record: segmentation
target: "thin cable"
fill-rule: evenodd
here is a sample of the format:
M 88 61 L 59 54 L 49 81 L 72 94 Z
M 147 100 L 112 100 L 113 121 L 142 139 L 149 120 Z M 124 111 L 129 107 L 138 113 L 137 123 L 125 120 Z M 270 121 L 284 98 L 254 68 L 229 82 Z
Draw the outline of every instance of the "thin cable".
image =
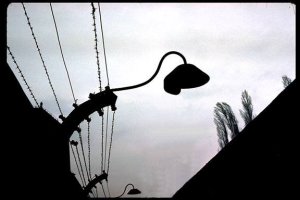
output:
M 111 197 L 109 188 L 108 183 L 108 181 L 106 181 L 108 191 L 109 195 L 109 197 Z
M 69 145 L 71 146 L 73 156 L 77 167 L 78 173 L 80 177 L 82 184 L 83 187 L 84 185 L 84 184 L 82 176 L 80 172 L 80 171 L 77 160 L 75 155 L 74 150 L 72 146 L 73 145 Z
M 83 143 L 82 136 L 80 132 L 78 132 L 79 134 L 80 143 L 82 154 L 84 161 L 86 171 L 87 175 L 87 179 L 89 180 L 90 179 L 89 176 L 90 178 L 89 172 L 87 166 L 86 160 L 84 152 Z
M 33 37 L 36 47 L 42 62 L 46 75 L 48 79 L 49 84 L 52 90 L 53 96 L 54 94 L 55 100 L 56 102 L 61 115 L 63 115 L 62 111 L 60 106 L 56 95 L 50 78 L 48 71 L 42 56 L 41 51 L 38 45 L 35 35 L 33 31 L 33 27 L 31 25 L 26 9 L 24 3 L 22 3 L 22 4 L 26 18 L 27 18 L 27 21 Z
M 104 170 L 106 166 L 107 151 L 107 142 L 108 128 L 108 119 L 109 109 L 107 106 L 107 110 L 106 114 L 107 112 L 106 119 L 106 131 L 105 142 L 105 146 L 104 153 L 105 151 L 104 156 Z
M 92 196 L 95 198 L 96 197 L 92 189 L 91 190 Z
M 101 172 L 102 172 L 104 168 L 103 165 L 103 159 L 104 161 L 103 155 L 104 145 L 103 147 L 104 139 L 104 119 L 103 115 L 101 116 L 102 120 L 102 129 L 101 133 L 102 137 L 101 142 L 102 142 L 101 147 L 102 148 L 101 155 Z
M 108 160 L 107 175 L 109 172 L 110 163 L 111 151 L 113 138 L 114 128 L 115 114 L 115 110 L 113 113 L 112 123 L 111 132 L 110 144 L 109 149 Z
M 104 196 L 106 199 L 106 196 L 104 188 L 102 184 L 103 183 L 100 183 L 101 185 Z
M 23 74 L 23 73 L 20 68 L 15 59 L 15 58 L 12 53 L 9 47 L 7 45 L 7 48 L 12 59 L 15 64 L 17 69 L 18 69 L 18 71 L 26 86 L 29 91 L 30 94 L 37 106 L 38 108 L 39 106 L 39 105 L 36 98 L 35 99 L 35 94 L 34 96 L 33 92 L 27 82 Z
M 96 10 L 93 3 L 91 3 L 92 9 L 93 24 L 94 30 L 93 28 L 94 34 L 95 40 L 94 38 L 95 43 L 96 57 L 97 61 L 98 73 L 98 77 L 100 88 L 99 86 L 100 92 L 102 91 L 101 80 L 101 75 L 100 64 L 99 57 L 98 44 L 98 40 L 96 25 L 95 10 Z
M 107 64 L 106 53 L 105 48 L 104 37 L 103 30 L 102 21 L 101 14 L 101 10 L 99 2 L 98 3 L 99 11 L 100 21 L 101 29 L 102 39 L 103 47 L 105 62 L 106 70 L 106 74 L 107 78 L 108 86 L 110 86 L 108 72 Z
M 85 176 L 84 175 L 83 168 L 81 162 L 81 160 L 79 154 L 78 148 L 76 145 L 76 150 L 79 162 L 81 170 L 81 171 L 83 178 L 84 185 L 86 185 Z
M 89 174 L 89 178 L 92 179 L 91 176 L 91 166 L 90 151 L 91 153 L 90 148 L 90 123 L 88 120 L 88 162 Z
M 98 189 L 96 185 L 95 184 L 96 189 L 95 187 L 96 193 L 96 197 L 98 198 L 99 197 L 98 194 Z
M 60 49 L 61 54 L 65 68 L 67 75 L 68 79 L 72 94 L 74 101 L 74 103 L 76 103 L 76 99 L 75 96 L 71 82 L 70 76 L 66 65 L 65 59 L 63 53 L 61 44 L 60 40 L 57 26 L 53 10 L 52 5 L 50 2 L 50 6 L 53 19 L 56 31 L 56 33 Z
M 80 171 L 77 160 L 75 155 L 74 150 L 72 145 L 70 145 L 71 147 L 73 156 L 77 167 L 78 173 L 80 177 L 82 184 L 82 186 L 85 186 L 84 183 L 82 176 L 80 172 Z

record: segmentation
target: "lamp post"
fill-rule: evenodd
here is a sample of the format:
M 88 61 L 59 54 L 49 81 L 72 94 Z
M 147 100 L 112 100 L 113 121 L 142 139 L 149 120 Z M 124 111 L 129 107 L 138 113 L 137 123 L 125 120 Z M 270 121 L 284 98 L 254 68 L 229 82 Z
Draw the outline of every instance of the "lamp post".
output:
M 174 95 L 178 95 L 182 89 L 195 88 L 203 85 L 207 83 L 210 79 L 208 75 L 192 64 L 188 64 L 184 56 L 180 53 L 176 51 L 170 51 L 164 55 L 161 59 L 155 72 L 148 80 L 142 83 L 130 86 L 118 88 L 110 89 L 109 86 L 105 87 L 105 90 L 95 94 L 90 93 L 89 98 L 90 99 L 79 105 L 75 104 L 74 109 L 67 117 L 61 116 L 60 117 L 63 121 L 60 128 L 62 133 L 64 133 L 67 144 L 69 140 L 74 131 L 80 132 L 79 124 L 84 120 L 89 120 L 89 116 L 94 112 L 98 111 L 99 115 L 103 115 L 102 108 L 110 105 L 112 110 L 116 110 L 115 104 L 117 99 L 117 97 L 113 92 L 121 91 L 138 88 L 147 84 L 153 80 L 157 75 L 160 69 L 165 58 L 171 54 L 175 54 L 181 57 L 184 63 L 178 66 L 170 73 L 165 77 L 164 82 L 164 90 L 169 93 Z M 107 175 L 108 174 L 104 173 L 92 180 L 84 190 L 84 193 L 86 196 L 93 186 L 102 180 L 107 179 Z M 125 192 L 128 186 L 134 187 L 127 194 L 138 194 L 142 193 L 131 184 L 127 184 L 123 193 L 118 197 L 121 197 Z
M 132 186 L 133 188 L 130 190 L 129 191 L 127 194 L 132 195 L 140 194 L 141 192 L 141 191 L 135 188 L 133 184 L 130 183 L 126 185 L 124 190 L 122 194 L 114 198 L 119 198 L 123 196 L 125 193 L 128 186 Z
M 166 57 L 172 54 L 175 54 L 179 56 L 183 59 L 183 64 L 174 69 L 164 80 L 164 87 L 165 91 L 171 94 L 176 95 L 180 93 L 181 89 L 184 89 L 198 87 L 203 85 L 207 83 L 210 79 L 208 75 L 199 69 L 195 66 L 191 64 L 188 64 L 184 56 L 180 53 L 176 51 L 171 51 L 167 53 L 161 58 L 161 59 L 155 72 L 148 80 L 142 83 L 131 86 L 124 87 L 111 89 L 112 92 L 117 91 L 127 90 L 137 88 L 145 85 L 152 81 L 155 78 L 159 71 L 163 62 Z
M 147 84 L 153 80 L 157 75 L 160 69 L 165 58 L 171 54 L 175 54 L 181 57 L 184 63 L 178 66 L 170 73 L 165 77 L 164 82 L 164 90 L 169 93 L 174 95 L 178 95 L 182 89 L 193 88 L 201 86 L 207 83 L 210 79 L 208 75 L 192 64 L 188 64 L 184 56 L 180 53 L 176 51 L 170 51 L 164 55 L 161 59 L 155 72 L 148 80 L 142 83 L 130 86 L 118 88 L 110 89 L 109 86 L 105 87 L 105 90 L 95 94 L 90 93 L 89 100 L 79 105 L 75 105 L 73 110 L 67 117 L 61 116 L 59 117 L 63 120 L 62 127 L 62 132 L 66 133 L 66 137 L 68 140 L 74 131 L 80 131 L 80 128 L 77 126 L 84 120 L 89 118 L 87 117 L 93 113 L 93 112 L 98 111 L 99 115 L 103 115 L 102 109 L 106 106 L 111 106 L 112 110 L 116 110 L 115 104 L 117 99 L 117 97 L 113 92 L 121 91 L 138 88 Z

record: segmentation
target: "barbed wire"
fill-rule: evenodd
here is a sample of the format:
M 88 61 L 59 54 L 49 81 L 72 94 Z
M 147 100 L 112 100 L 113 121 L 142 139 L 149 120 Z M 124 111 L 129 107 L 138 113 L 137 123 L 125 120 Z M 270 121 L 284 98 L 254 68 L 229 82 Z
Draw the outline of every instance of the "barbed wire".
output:
M 101 93 L 102 89 L 101 76 L 100 64 L 99 57 L 98 44 L 98 40 L 96 25 L 96 21 L 95 12 L 96 8 L 95 8 L 93 3 L 91 3 L 92 9 L 92 14 L 91 12 L 93 19 L 93 24 L 94 30 L 93 28 L 94 33 L 95 39 L 94 38 L 95 44 L 96 57 L 97 61 L 98 73 L 98 78 L 100 87 L 99 88 Z
M 7 48 L 9 52 L 9 54 L 11 57 L 16 66 L 16 69 L 17 67 L 19 73 L 27 88 L 30 94 L 37 106 L 38 108 L 39 106 L 37 99 L 36 99 L 34 94 L 26 80 L 24 75 L 22 71 L 16 61 L 15 58 L 12 53 L 10 49 L 11 48 L 7 46 Z
M 57 98 L 56 93 L 55 94 L 54 88 L 51 81 L 48 71 L 43 58 L 41 52 L 41 51 L 37 42 L 36 36 L 35 36 L 32 25 L 31 26 L 30 20 L 25 7 L 24 3 L 22 3 L 22 4 L 27 21 L 27 25 L 28 24 L 31 31 L 31 33 L 33 37 L 36 47 L 42 62 L 43 66 L 44 69 L 50 86 L 56 102 L 61 115 L 63 115 L 62 111 Z

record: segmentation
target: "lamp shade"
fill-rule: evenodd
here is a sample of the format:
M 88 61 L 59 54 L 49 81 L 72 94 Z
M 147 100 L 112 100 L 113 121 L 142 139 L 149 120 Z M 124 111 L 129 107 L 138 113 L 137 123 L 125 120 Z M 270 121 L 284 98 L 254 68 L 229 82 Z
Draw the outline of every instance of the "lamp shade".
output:
M 130 192 L 126 193 L 130 195 L 140 194 L 141 192 L 141 191 L 135 188 L 134 188 L 128 191 Z
M 195 66 L 191 64 L 182 64 L 177 67 L 165 77 L 164 82 L 164 90 L 169 93 L 174 95 L 178 95 L 181 91 L 181 89 L 186 89 L 198 87 L 203 85 L 207 83 L 210 79 L 208 75 Z

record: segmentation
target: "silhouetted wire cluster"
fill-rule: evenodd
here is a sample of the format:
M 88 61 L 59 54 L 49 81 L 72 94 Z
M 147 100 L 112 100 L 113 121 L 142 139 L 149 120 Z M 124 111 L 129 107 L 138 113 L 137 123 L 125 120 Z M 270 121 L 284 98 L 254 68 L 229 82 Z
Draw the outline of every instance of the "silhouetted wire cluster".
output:
M 82 186 L 86 187 L 85 186 L 85 182 L 82 176 L 82 174 L 79 167 L 75 153 L 73 147 L 73 145 L 75 146 L 75 144 L 78 145 L 76 143 L 74 144 L 74 141 L 72 141 L 71 140 L 70 144 L 72 152 L 75 162 L 78 172 L 80 178 L 82 183 Z M 73 144 L 72 143 L 73 142 Z
M 87 177 L 88 181 L 89 179 L 89 175 L 88 171 L 87 164 L 84 152 L 83 144 L 82 135 L 80 131 L 78 132 L 79 136 L 79 139 L 82 153 L 84 161 L 86 171 Z
M 85 187 L 86 185 L 85 177 L 84 173 L 81 160 L 79 154 L 78 147 L 76 144 L 75 148 L 76 146 L 77 157 L 78 155 L 78 160 L 79 162 L 82 175 L 84 184 Z
M 22 4 L 27 21 L 32 35 L 38 52 L 42 62 L 45 72 L 47 76 L 48 80 L 50 86 L 56 102 L 61 115 L 63 115 L 62 111 L 60 106 L 55 92 L 49 75 L 48 71 L 43 58 L 41 52 L 41 51 L 38 45 L 37 40 L 34 33 L 33 28 L 30 22 L 30 20 L 25 7 L 24 3 L 22 3 Z
M 16 69 L 17 67 L 19 73 L 25 84 L 30 94 L 37 106 L 38 108 L 39 106 L 39 105 L 36 98 L 35 97 L 35 96 L 28 83 L 27 82 L 23 73 L 16 61 L 15 58 L 12 53 L 10 49 L 11 48 L 7 46 L 7 48 L 9 52 L 9 54 L 11 57 L 16 66 Z
M 90 155 L 91 151 L 90 144 L 90 119 L 89 117 L 88 124 L 88 167 L 87 164 L 86 159 L 84 151 L 81 129 L 78 131 L 81 150 L 82 155 L 85 166 L 83 167 L 79 153 L 78 147 L 78 143 L 72 140 L 70 143 L 73 155 L 80 179 L 84 188 L 87 184 L 86 180 L 89 181 L 92 179 L 91 172 L 91 159 Z M 113 135 L 115 119 L 115 110 L 113 113 L 111 128 L 110 142 L 108 151 L 107 153 L 108 131 L 108 120 L 109 110 L 107 106 L 106 125 L 106 134 L 104 139 L 104 118 L 101 114 L 102 120 L 102 125 L 101 130 L 102 134 L 101 141 L 101 172 L 105 172 L 105 168 L 107 167 L 107 172 L 109 171 L 111 154 Z M 22 4 L 27 21 L 29 27 L 38 52 L 42 62 L 46 75 L 57 105 L 62 116 L 62 111 L 60 106 L 52 83 L 40 49 L 29 18 L 24 3 Z M 94 37 L 97 63 L 98 71 L 98 76 L 100 87 L 100 92 L 102 91 L 101 80 L 101 74 L 99 57 L 97 33 L 96 24 L 95 8 L 92 2 L 91 4 L 92 8 L 93 25 Z M 75 103 L 76 105 L 76 100 L 71 81 L 68 70 L 63 53 L 58 30 L 53 10 L 51 3 L 50 2 L 50 6 L 59 45 L 61 54 L 69 82 L 72 94 Z M 37 106 L 41 108 L 42 104 L 39 106 L 39 105 L 35 97 L 24 76 L 8 46 L 9 55 L 10 54 L 13 60 L 16 65 L 19 72 Z M 105 58 L 106 72 L 108 85 L 109 87 L 109 81 L 105 48 L 103 31 L 101 17 L 100 5 L 98 2 L 100 21 L 101 29 L 104 54 Z M 102 183 L 100 181 L 104 196 L 107 197 Z M 91 190 L 92 195 L 98 197 L 98 192 L 96 187 L 96 196 L 93 191 Z M 108 181 L 106 181 L 108 193 L 110 198 L 110 193 L 108 183 Z M 73 147 L 74 145 L 76 148 L 77 158 L 76 156 Z M 84 168 L 85 168 L 87 179 L 85 177 Z M 105 139 L 105 150 L 104 147 L 104 141 Z
M 104 138 L 104 118 L 102 114 L 101 118 L 102 116 L 101 143 L 102 143 L 101 148 L 101 171 L 104 172 L 107 165 L 107 170 L 109 170 L 110 157 L 112 145 L 113 127 L 112 128 L 111 136 L 110 140 L 110 144 L 108 152 L 107 152 L 108 132 L 108 120 L 109 110 L 107 107 L 106 122 L 106 128 L 105 139 Z M 93 3 L 91 3 L 92 10 L 93 26 L 95 46 L 97 63 L 98 71 L 98 76 L 100 87 L 100 91 L 102 91 L 101 80 L 101 73 L 99 57 L 98 44 L 98 38 L 96 24 L 96 18 L 95 13 L 96 9 Z M 100 4 L 98 3 L 99 14 L 101 29 L 102 38 L 103 48 L 105 62 L 107 81 L 109 87 L 109 79 L 108 72 L 106 55 L 105 48 L 104 37 L 102 24 L 101 13 Z M 109 188 L 107 182 L 107 187 L 109 195 L 110 196 Z M 112 126 L 114 126 L 114 115 L 113 117 Z M 104 145 L 104 140 L 105 140 L 105 144 Z M 108 155 L 108 160 L 107 157 L 107 153 Z

